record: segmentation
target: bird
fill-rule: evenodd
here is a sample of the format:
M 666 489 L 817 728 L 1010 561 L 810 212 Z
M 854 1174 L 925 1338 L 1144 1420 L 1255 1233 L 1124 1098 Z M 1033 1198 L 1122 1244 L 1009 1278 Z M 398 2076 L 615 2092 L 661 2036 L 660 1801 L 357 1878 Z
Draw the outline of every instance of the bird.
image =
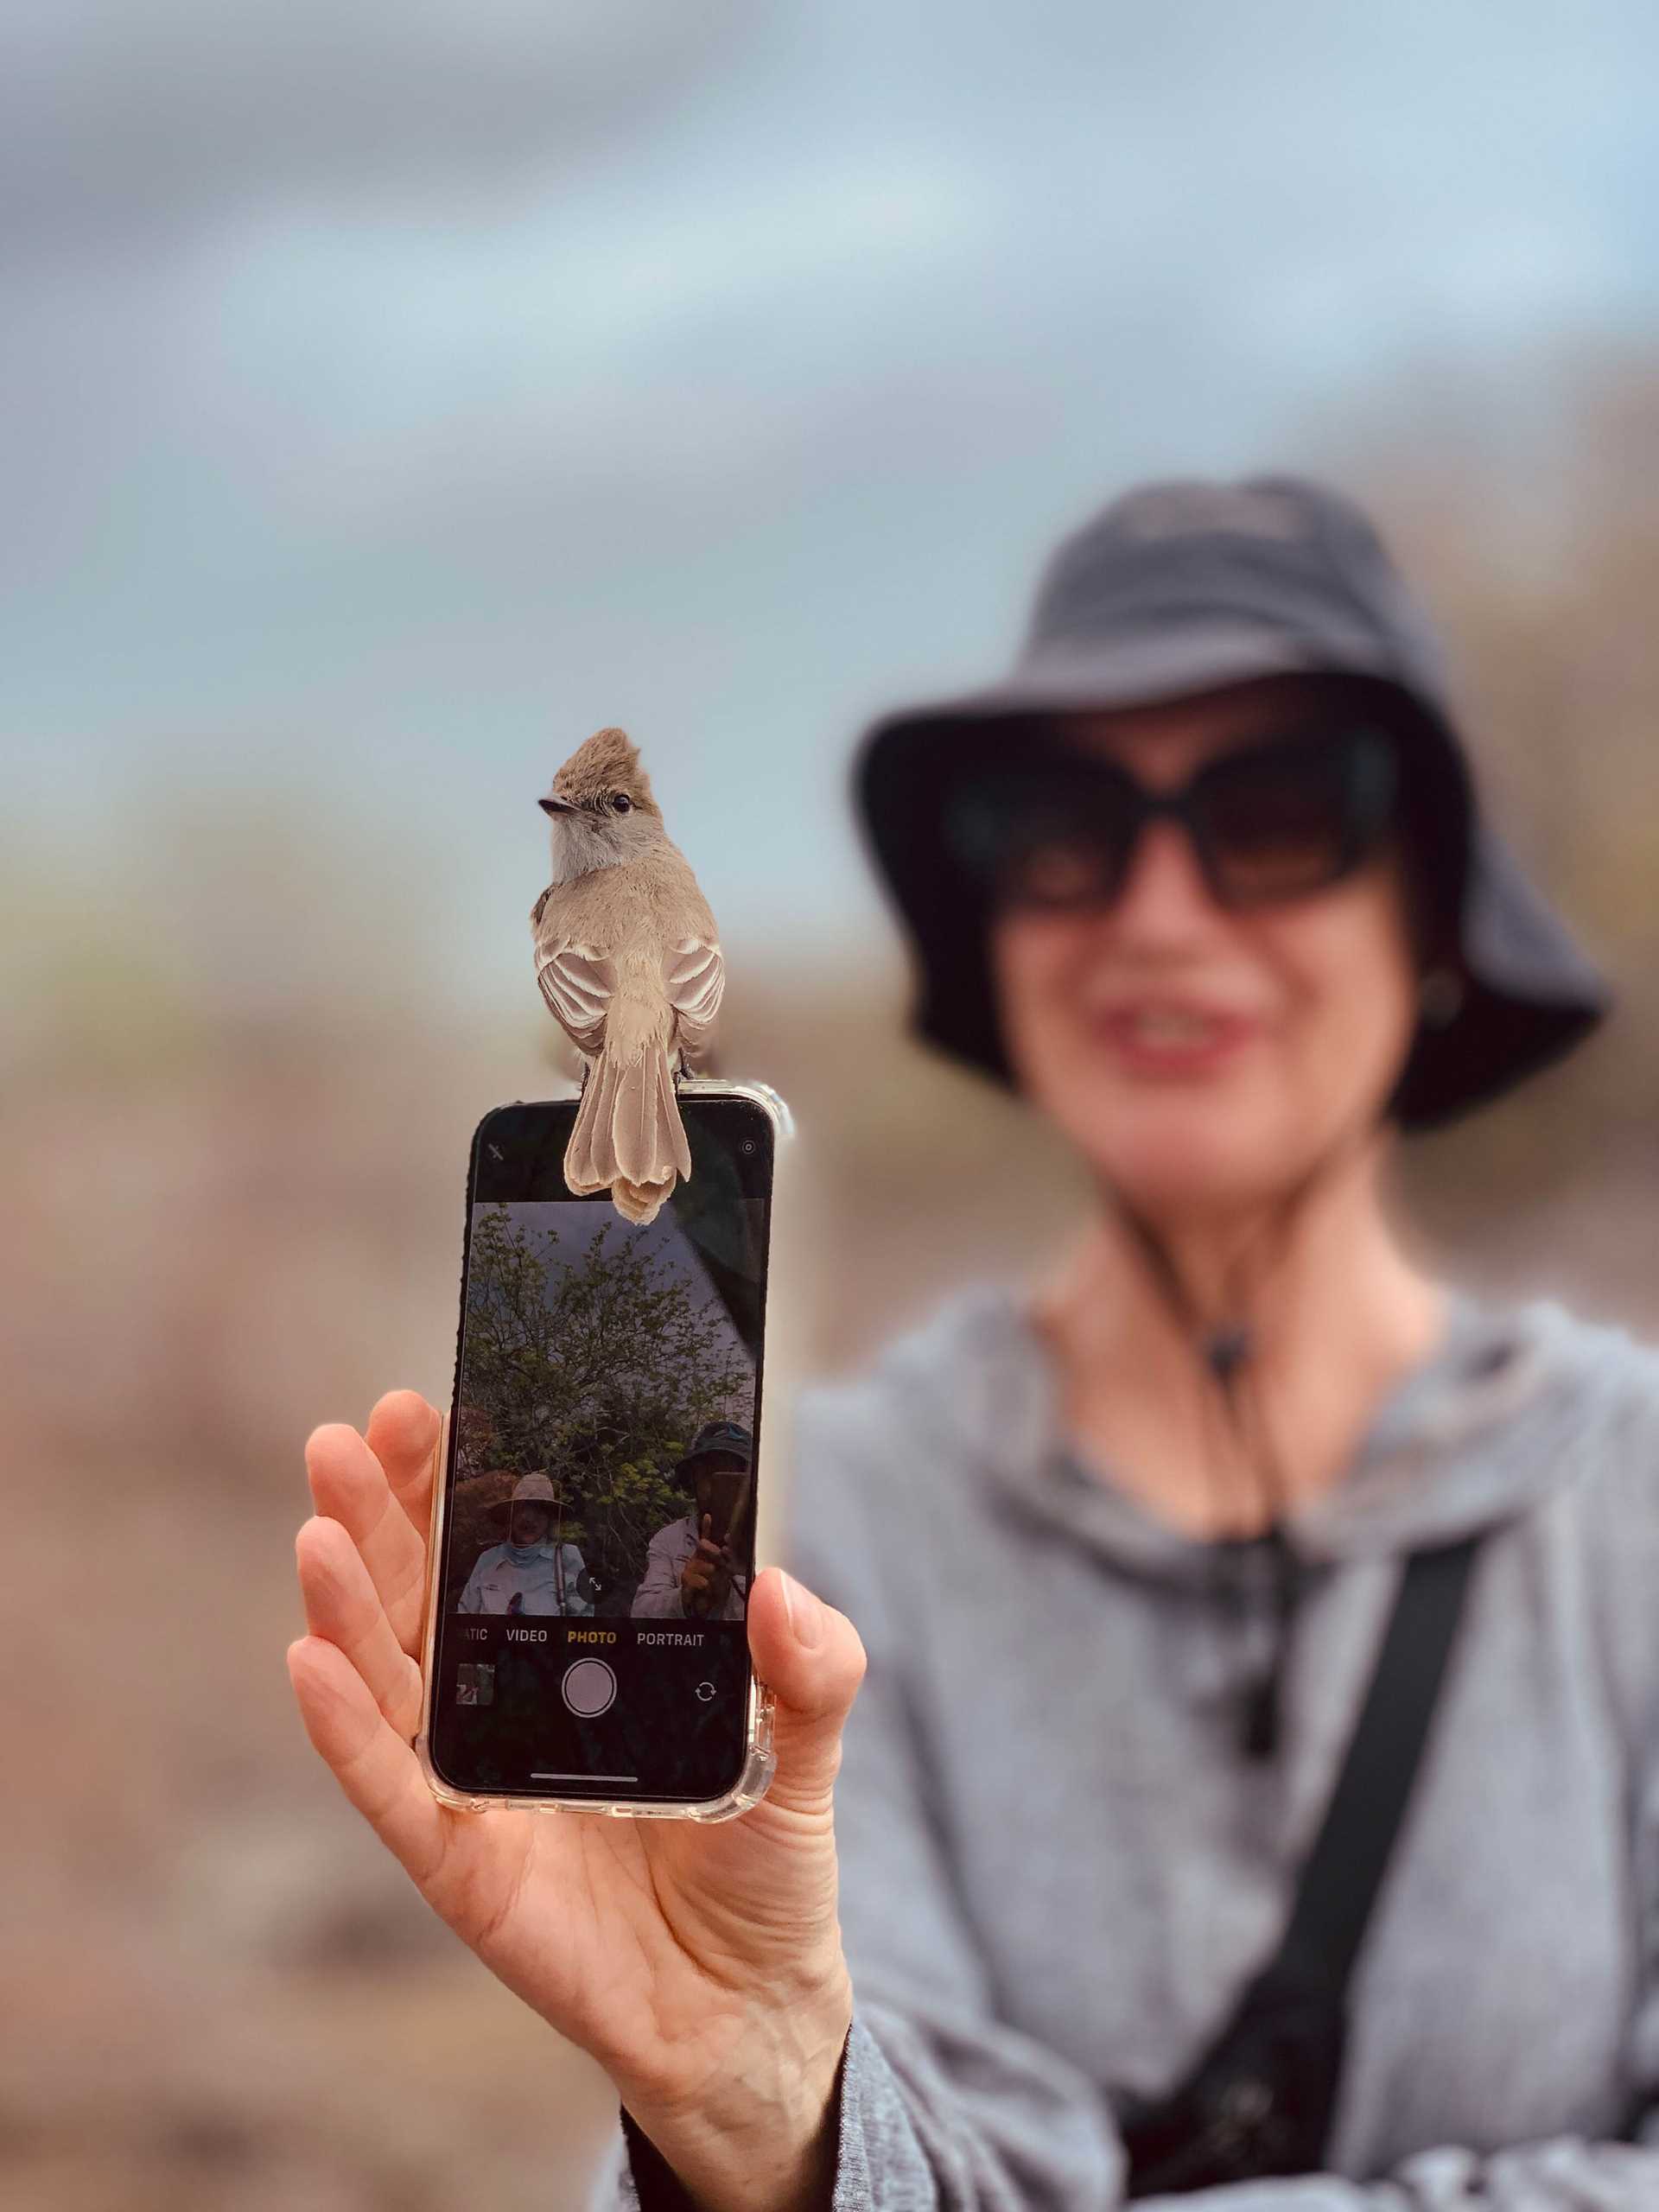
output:
M 582 1092 L 564 1158 L 565 1182 L 579 1196 L 607 1190 L 618 1211 L 632 1223 L 649 1224 L 692 1166 L 675 1090 L 677 1076 L 694 1071 L 708 1046 L 724 988 L 724 964 L 715 921 L 689 862 L 670 837 L 635 745 L 622 728 L 609 726 L 594 733 L 557 770 L 539 804 L 550 823 L 551 881 L 531 910 L 537 981 L 544 1001 L 584 1058 Z

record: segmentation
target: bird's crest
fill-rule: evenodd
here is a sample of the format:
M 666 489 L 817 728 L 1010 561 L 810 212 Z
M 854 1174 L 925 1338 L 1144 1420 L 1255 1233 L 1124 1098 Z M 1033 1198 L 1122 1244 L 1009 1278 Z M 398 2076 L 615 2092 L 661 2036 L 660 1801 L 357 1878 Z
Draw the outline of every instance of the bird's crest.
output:
M 640 763 L 639 751 L 623 729 L 613 726 L 602 728 L 587 740 L 557 770 L 553 779 L 552 794 L 574 806 L 592 806 L 620 791 L 637 806 L 656 810 L 648 776 Z

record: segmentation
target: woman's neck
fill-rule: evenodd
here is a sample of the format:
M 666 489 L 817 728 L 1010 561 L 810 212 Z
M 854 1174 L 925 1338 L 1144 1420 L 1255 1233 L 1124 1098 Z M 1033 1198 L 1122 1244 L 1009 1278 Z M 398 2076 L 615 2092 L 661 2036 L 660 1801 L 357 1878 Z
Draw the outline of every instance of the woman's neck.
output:
M 1439 1344 L 1447 1320 L 1447 1294 L 1406 1251 L 1387 1217 L 1380 1190 L 1388 1147 L 1378 1143 L 1304 1198 L 1282 1236 L 1274 1230 L 1270 1208 L 1208 1222 L 1196 1217 L 1154 1225 L 1203 1326 L 1244 1320 L 1250 1327 L 1249 1388 L 1288 1503 L 1339 1480 L 1383 1395 Z M 1256 1448 L 1247 1450 L 1229 1423 L 1217 1384 L 1205 1370 L 1192 1332 L 1172 1307 L 1150 1265 L 1115 1210 L 1105 1210 L 1062 1269 L 1038 1292 L 1033 1316 L 1058 1367 L 1065 1419 L 1084 1459 L 1163 1518 L 1194 1535 L 1257 1533 L 1271 1516 Z M 1224 1300 L 1229 1288 L 1238 1290 L 1237 1311 Z

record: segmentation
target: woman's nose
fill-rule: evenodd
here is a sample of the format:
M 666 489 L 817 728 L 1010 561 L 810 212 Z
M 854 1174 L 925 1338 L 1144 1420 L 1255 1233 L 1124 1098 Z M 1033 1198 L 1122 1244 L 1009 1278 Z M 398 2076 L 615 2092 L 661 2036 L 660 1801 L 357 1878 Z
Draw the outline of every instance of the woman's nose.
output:
M 1111 914 L 1117 931 L 1169 932 L 1211 925 L 1221 911 L 1211 893 L 1192 841 L 1179 821 L 1157 818 L 1143 823 Z

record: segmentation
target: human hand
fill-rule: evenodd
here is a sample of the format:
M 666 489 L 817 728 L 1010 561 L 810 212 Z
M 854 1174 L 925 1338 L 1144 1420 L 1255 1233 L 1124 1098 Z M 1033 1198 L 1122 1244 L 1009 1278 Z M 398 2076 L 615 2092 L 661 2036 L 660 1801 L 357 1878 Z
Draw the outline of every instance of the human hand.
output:
M 442 1428 L 437 1412 L 413 1392 L 396 1392 L 377 1404 L 364 1436 L 341 1424 L 315 1431 L 305 1452 L 315 1510 L 296 1545 L 308 1633 L 289 1649 L 289 1668 L 309 1739 L 430 1904 L 511 1989 L 606 2067 L 628 2109 L 694 2196 L 735 2212 L 792 2212 L 829 2202 L 828 2114 L 851 2010 L 850 1985 L 840 1947 L 831 1800 L 842 1726 L 864 1670 L 863 1649 L 849 1622 L 774 1568 L 756 1578 L 747 1613 L 755 1670 L 776 1692 L 776 1775 L 766 1799 L 741 1817 L 716 1824 L 506 1810 L 457 1812 L 433 1798 L 410 1745 L 419 1724 L 428 1530 Z
M 729 1544 L 717 1544 L 713 1538 L 713 1515 L 706 1514 L 702 1517 L 700 1538 L 696 1550 L 686 1561 L 681 1574 L 682 1602 L 687 1611 L 700 1617 L 720 1614 L 723 1611 L 736 1563 Z

